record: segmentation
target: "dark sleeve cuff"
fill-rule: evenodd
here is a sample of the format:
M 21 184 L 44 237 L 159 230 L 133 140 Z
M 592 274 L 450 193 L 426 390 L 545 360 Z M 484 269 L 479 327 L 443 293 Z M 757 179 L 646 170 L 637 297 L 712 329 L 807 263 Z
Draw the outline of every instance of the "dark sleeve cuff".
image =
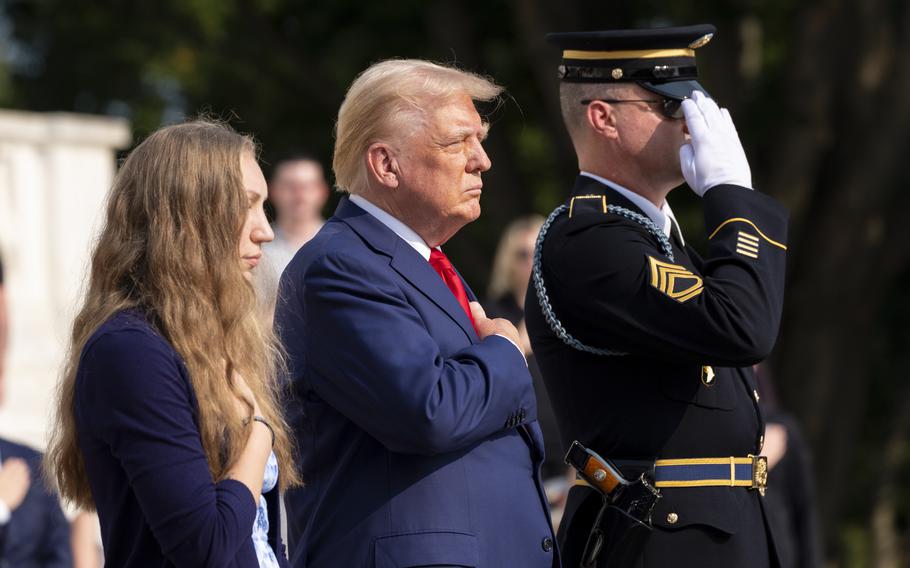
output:
M 757 191 L 733 185 L 722 185 L 711 188 L 704 195 L 704 208 L 705 226 L 709 240 L 717 236 L 727 227 L 749 225 L 771 243 L 777 245 L 786 250 L 788 215 L 786 208 L 778 201 Z
M 230 522 L 234 524 L 234 533 L 242 540 L 243 535 L 251 534 L 255 522 L 258 509 L 258 505 L 254 500 L 250 490 L 241 482 L 234 479 L 226 479 L 219 482 L 215 485 L 218 506 L 226 524 Z M 228 515 L 229 511 L 234 514 Z

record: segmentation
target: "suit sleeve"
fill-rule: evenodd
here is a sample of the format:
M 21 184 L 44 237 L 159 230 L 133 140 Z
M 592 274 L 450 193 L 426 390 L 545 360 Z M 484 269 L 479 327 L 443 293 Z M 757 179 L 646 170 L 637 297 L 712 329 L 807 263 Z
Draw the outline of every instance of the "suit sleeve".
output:
M 189 384 L 181 374 L 176 354 L 160 339 L 138 330 L 125 330 L 105 334 L 88 347 L 82 359 L 78 389 L 77 407 L 93 435 L 108 444 L 115 459 L 119 460 L 143 514 L 166 557 L 177 567 L 228 566 L 243 544 L 249 545 L 257 507 L 248 489 L 238 481 L 230 479 L 215 483 L 210 473 L 195 420 L 194 404 Z
M 709 236 L 709 251 L 701 268 L 666 258 L 648 233 L 625 222 L 592 223 L 571 233 L 562 247 L 544 249 L 553 259 L 553 270 L 545 271 L 545 279 L 552 281 L 554 309 L 572 333 L 590 345 L 721 366 L 745 366 L 765 359 L 776 341 L 782 308 L 786 252 L 786 213 L 783 207 L 767 196 L 731 185 L 709 189 L 704 198 L 705 221 Z
M 304 343 L 307 377 L 316 393 L 392 451 L 430 455 L 459 450 L 505 429 L 509 419 L 524 410 L 529 418 L 537 415 L 531 380 L 522 354 L 505 337 L 491 336 L 445 358 L 417 311 L 409 304 L 397 281 L 392 279 L 387 264 L 371 263 L 335 252 L 314 262 L 303 277 L 303 289 L 289 295 L 299 301 L 303 321 L 296 339 Z

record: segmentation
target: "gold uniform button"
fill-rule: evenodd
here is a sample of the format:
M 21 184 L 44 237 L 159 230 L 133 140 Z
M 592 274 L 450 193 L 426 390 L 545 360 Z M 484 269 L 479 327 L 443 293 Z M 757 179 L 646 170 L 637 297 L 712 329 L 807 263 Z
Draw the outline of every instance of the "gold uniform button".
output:
M 753 392 L 754 399 L 757 403 L 760 399 L 760 397 L 758 391 L 754 389 Z
M 667 515 L 667 522 L 670 524 L 676 524 L 679 518 L 677 514 L 672 512 Z
M 704 385 L 708 387 L 712 386 L 715 382 L 715 373 L 712 366 L 702 366 L 702 376 L 701 378 Z

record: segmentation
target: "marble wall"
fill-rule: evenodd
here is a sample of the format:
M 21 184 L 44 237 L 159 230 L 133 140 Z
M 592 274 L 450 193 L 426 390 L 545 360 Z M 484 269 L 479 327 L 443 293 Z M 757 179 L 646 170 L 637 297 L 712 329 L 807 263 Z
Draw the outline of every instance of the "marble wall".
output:
M 79 300 L 92 243 L 102 217 L 105 197 L 116 169 L 116 152 L 131 145 L 131 133 L 128 123 L 121 119 L 62 113 L 34 113 L 0 110 L 0 254 L 4 263 L 5 285 L 10 321 L 10 340 L 5 373 L 6 393 L 0 412 L 0 435 L 43 448 L 53 402 L 53 391 L 60 372 L 71 321 Z

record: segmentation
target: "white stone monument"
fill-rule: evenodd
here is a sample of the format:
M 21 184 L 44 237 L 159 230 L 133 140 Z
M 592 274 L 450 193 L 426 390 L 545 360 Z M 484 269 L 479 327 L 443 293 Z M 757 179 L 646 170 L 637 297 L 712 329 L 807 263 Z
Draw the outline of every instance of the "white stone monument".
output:
M 36 113 L 0 110 L 0 244 L 10 324 L 6 371 L 6 396 L 0 411 L 0 435 L 44 449 L 53 406 L 54 390 L 61 371 L 72 320 L 83 289 L 91 246 L 102 219 L 105 199 L 116 170 L 116 151 L 127 147 L 131 141 L 130 125 L 123 119 L 62 113 Z

